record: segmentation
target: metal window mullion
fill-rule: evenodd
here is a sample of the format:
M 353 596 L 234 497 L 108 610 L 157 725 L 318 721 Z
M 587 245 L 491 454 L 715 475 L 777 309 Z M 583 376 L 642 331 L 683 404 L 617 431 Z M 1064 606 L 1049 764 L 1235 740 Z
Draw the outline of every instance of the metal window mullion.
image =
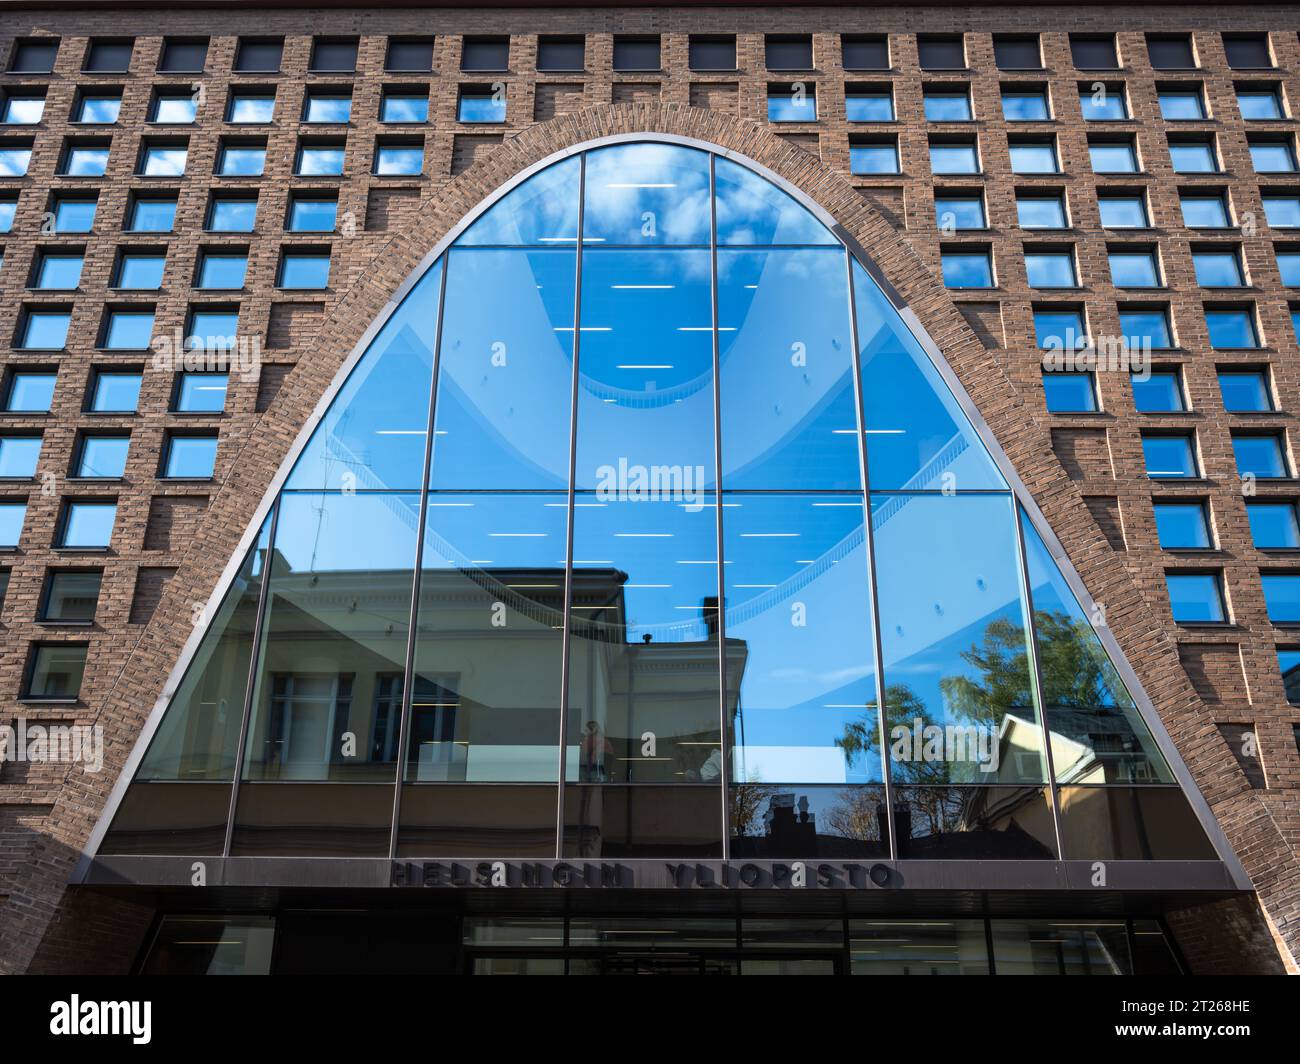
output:
M 235 758 L 222 856 L 228 858 L 231 854 L 234 826 L 248 734 L 250 729 L 251 713 L 260 655 L 264 641 L 263 628 L 269 596 L 269 590 L 280 509 L 279 497 L 272 505 L 266 552 L 262 566 L 262 575 L 254 624 L 246 689 L 243 703 L 239 735 Z M 253 550 L 257 549 L 255 540 Z
M 571 655 L 571 602 L 573 587 L 573 552 L 576 491 L 576 444 L 579 386 L 579 367 L 583 260 L 584 256 L 586 153 L 579 155 L 578 211 L 575 256 L 575 284 L 573 314 L 571 390 L 570 401 L 569 473 L 566 502 L 566 536 L 564 582 L 564 592 L 562 604 L 561 683 L 560 687 L 555 854 L 557 860 L 563 859 L 568 713 Z
M 389 858 L 396 858 L 401 807 L 401 798 L 405 775 L 414 683 L 414 660 L 422 575 L 423 549 L 427 523 L 429 487 L 433 460 L 434 424 L 440 364 L 440 351 L 447 279 L 451 258 L 450 249 L 443 256 L 436 316 L 426 434 L 416 531 L 416 543 L 402 689 L 399 717 L 393 799 L 390 825 Z
M 858 332 L 856 295 L 853 267 L 856 259 L 846 245 L 845 258 L 851 345 L 851 365 L 854 382 L 862 495 L 864 511 L 864 544 L 867 560 L 868 590 L 872 624 L 873 652 L 875 656 L 875 679 L 882 778 L 885 792 L 888 853 L 892 861 L 898 859 L 893 790 L 887 743 L 883 648 L 877 587 L 874 539 L 871 523 L 871 497 L 866 438 L 865 402 Z

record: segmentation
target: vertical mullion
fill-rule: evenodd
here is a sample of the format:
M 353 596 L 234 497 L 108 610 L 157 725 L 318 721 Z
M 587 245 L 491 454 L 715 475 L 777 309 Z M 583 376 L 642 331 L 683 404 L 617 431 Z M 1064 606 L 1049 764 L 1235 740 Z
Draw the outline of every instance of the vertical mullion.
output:
M 845 247 L 845 259 L 852 356 L 851 364 L 855 394 L 861 483 L 864 511 L 864 545 L 867 559 L 868 589 L 873 631 L 873 652 L 875 656 L 875 680 L 881 764 L 887 814 L 888 850 L 891 860 L 898 860 L 891 766 L 888 757 L 883 649 L 876 577 L 876 562 L 871 521 L 872 513 L 866 437 L 865 404 L 858 330 L 853 254 Z
M 417 532 L 410 607 L 397 740 L 394 789 L 390 827 L 389 859 L 396 857 L 401 807 L 401 796 L 407 762 L 407 746 L 414 685 L 414 661 L 422 572 L 423 549 L 427 520 L 429 487 L 433 457 L 434 423 L 440 363 L 440 350 L 446 288 L 451 256 L 449 248 L 442 260 L 436 316 L 426 434 L 417 520 Z
M 729 792 L 729 751 L 727 739 L 727 668 L 725 606 L 725 578 L 722 491 L 719 311 L 717 255 L 716 156 L 712 151 L 709 156 L 711 302 L 711 325 L 713 376 L 716 563 L 718 604 L 716 626 L 718 645 L 719 713 L 720 733 L 719 737 L 720 761 L 721 851 L 723 861 L 730 858 Z
M 562 609 L 561 680 L 560 692 L 555 855 L 557 860 L 563 857 L 569 686 L 571 655 L 571 599 L 573 587 L 573 555 L 576 471 L 576 443 L 579 385 L 579 366 L 583 261 L 584 255 L 586 152 L 580 154 L 577 227 L 575 254 L 575 291 L 574 295 L 569 453 L 569 473 L 566 503 L 566 536 L 564 586 Z
M 249 730 L 253 696 L 263 639 L 263 627 L 268 599 L 272 564 L 279 517 L 281 496 L 277 496 L 272 506 L 266 553 L 262 563 L 262 575 L 251 642 L 247 684 L 243 703 L 238 742 L 233 769 L 231 791 L 222 854 L 224 858 L 230 856 L 246 745 Z M 256 540 L 253 549 L 257 549 Z

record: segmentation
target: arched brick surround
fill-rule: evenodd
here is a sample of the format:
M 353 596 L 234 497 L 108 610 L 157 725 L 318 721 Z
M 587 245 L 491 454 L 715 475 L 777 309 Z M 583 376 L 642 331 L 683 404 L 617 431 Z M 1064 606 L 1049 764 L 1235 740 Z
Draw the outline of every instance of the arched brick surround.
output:
M 1205 969 L 1278 970 L 1281 966 L 1271 938 L 1287 953 L 1300 956 L 1300 865 L 1273 814 L 1249 789 L 1180 663 L 1177 647 L 1110 546 L 1051 449 L 1049 430 L 1042 416 L 1021 400 L 1012 384 L 918 255 L 842 176 L 762 127 L 706 110 L 659 105 L 600 106 L 529 128 L 506 142 L 428 201 L 403 231 L 389 242 L 323 325 L 218 491 L 167 593 L 96 718 L 105 729 L 105 772 L 89 777 L 74 765 L 34 850 L 26 897 L 10 897 L 7 926 L 0 928 L 0 970 L 60 970 L 79 926 L 78 970 L 88 971 L 97 961 L 86 957 L 85 929 L 97 920 L 82 900 L 64 897 L 64 885 L 191 629 L 192 605 L 205 603 L 301 428 L 372 321 L 435 244 L 473 208 L 521 170 L 575 144 L 610 135 L 652 132 L 696 138 L 745 154 L 820 203 L 871 256 L 941 349 L 1065 547 L 1092 596 L 1105 606 L 1107 621 L 1260 893 L 1266 919 L 1251 905 L 1241 906 L 1239 941 L 1253 936 L 1253 947 L 1226 953 L 1212 942 L 1194 946 L 1193 966 Z M 1195 916 L 1185 922 L 1187 942 L 1200 942 Z

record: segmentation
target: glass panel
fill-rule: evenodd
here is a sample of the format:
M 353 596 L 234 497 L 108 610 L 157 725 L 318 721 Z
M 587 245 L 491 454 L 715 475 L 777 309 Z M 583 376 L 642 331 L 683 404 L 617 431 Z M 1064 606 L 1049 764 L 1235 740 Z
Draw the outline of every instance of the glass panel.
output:
M 1039 920 L 992 920 L 992 929 L 995 967 L 998 975 L 1131 975 L 1125 922 L 1085 923 Z
M 42 612 L 42 619 L 55 622 L 88 622 L 94 619 L 99 596 L 102 577 L 102 572 L 85 572 L 58 571 L 51 573 Z
M 1195 452 L 1192 439 L 1188 436 L 1174 435 L 1142 435 L 1142 443 L 1147 476 L 1153 478 L 1196 478 L 1198 474 Z
M 602 493 L 660 489 L 688 493 L 712 486 L 715 477 L 711 262 L 708 250 L 589 250 L 584 251 L 583 267 L 576 485 L 580 488 L 599 488 Z
M 801 859 L 884 859 L 889 857 L 887 803 L 883 786 L 862 785 L 840 786 L 787 786 L 762 782 L 743 782 L 729 788 L 729 811 L 732 858 L 736 860 Z
M 881 631 L 891 774 L 898 782 L 943 783 L 1036 782 L 1045 778 L 1041 757 L 1042 735 L 1034 702 L 1014 519 L 1009 495 L 872 495 L 872 519 L 880 615 L 886 619 Z
M 1005 488 L 1005 483 L 967 419 L 930 360 L 866 271 L 855 262 L 853 266 L 854 291 L 871 487 L 876 490 L 954 487 L 962 489 Z
M 556 851 L 556 814 L 557 788 L 554 783 L 543 786 L 486 786 L 448 783 L 426 784 L 413 783 L 402 786 L 398 857 L 512 857 L 553 858 Z
M 746 167 L 719 157 L 715 162 L 715 187 L 717 222 L 717 238 L 719 245 L 832 245 L 838 250 L 840 245 L 832 233 L 807 209 L 775 185 Z
M 1037 642 L 1038 664 L 1056 778 L 1060 783 L 1172 783 L 1172 776 L 1148 728 L 1084 612 L 1024 510 L 1020 510 Z
M 396 759 L 392 745 L 386 742 L 394 687 L 402 682 L 415 557 L 418 495 L 361 492 L 352 494 L 287 493 L 281 499 L 243 776 L 251 780 L 391 780 Z M 358 558 L 356 529 L 365 529 L 366 554 Z
M 73 700 L 78 697 L 86 663 L 87 647 L 82 644 L 38 644 L 35 649 L 25 698 L 34 699 Z
M 1226 619 L 1221 586 L 1218 575 L 1211 573 L 1166 573 L 1167 591 L 1170 599 L 1172 616 L 1176 622 L 1189 624 L 1204 623 L 1223 623 Z
M 684 949 L 735 948 L 737 940 L 736 922 L 732 918 L 664 916 L 588 916 L 574 915 L 569 921 L 569 946 L 577 948 L 593 948 Z
M 270 973 L 276 924 L 272 918 L 246 917 L 198 917 L 166 916 L 163 920 L 142 970 L 144 975 L 265 975 Z
M 1246 507 L 1254 546 L 1259 549 L 1300 549 L 1300 526 L 1297 522 L 1296 505 L 1291 502 L 1247 502 Z
M 702 151 L 665 144 L 638 143 L 599 148 L 587 154 L 585 188 L 584 242 L 639 246 L 671 244 L 709 245 L 710 236 L 709 155 Z
M 516 946 L 532 948 L 549 948 L 562 947 L 565 943 L 564 918 L 543 916 L 521 917 L 466 917 L 462 923 L 462 940 L 465 945 L 496 947 L 505 946 Z
M 1050 795 L 1046 788 L 981 786 L 906 786 L 894 788 L 894 820 L 899 859 L 921 860 L 1049 860 L 1057 857 Z
M 729 677 L 729 704 L 734 780 L 749 783 L 862 783 L 883 779 L 875 682 L 873 625 L 861 496 L 728 495 L 723 510 L 728 653 L 739 673 Z
M 580 161 L 575 156 L 538 172 L 502 198 L 477 219 L 456 242 L 458 246 L 475 245 L 577 245 Z
M 479 489 L 566 488 L 568 484 L 572 371 L 575 253 L 569 250 L 456 249 L 450 251 L 439 361 L 431 487 L 435 489 Z
M 715 787 L 689 786 L 628 786 L 570 785 L 565 788 L 565 830 L 563 850 L 564 857 L 644 858 L 663 857 L 707 859 L 721 857 L 719 794 Z
M 287 489 L 342 489 L 419 488 L 423 474 L 428 421 L 428 405 L 442 267 L 440 261 L 427 272 L 378 334 L 333 401 L 288 478 Z
M 406 778 L 413 781 L 528 781 L 557 779 L 567 507 L 565 495 L 435 495 L 429 499 L 422 566 Z M 397 740 L 400 686 L 398 682 L 384 735 L 390 752 Z
M 1080 860 L 1215 860 L 1217 856 L 1186 798 L 1178 787 L 1062 786 L 1059 790 L 1062 838 L 1066 858 Z
M 1287 573 L 1273 573 L 1263 572 L 1261 578 L 1269 619 L 1276 624 L 1300 624 L 1300 575 Z
M 842 249 L 719 252 L 717 258 L 724 487 L 731 488 L 843 489 L 860 487 L 856 399 L 854 391 L 846 263 Z
M 1275 479 L 1288 477 L 1289 472 L 1280 439 L 1272 435 L 1255 436 L 1233 435 L 1232 443 L 1238 474 L 1244 477 L 1250 475 L 1261 478 Z
M 1175 412 L 1184 410 L 1185 406 L 1179 372 L 1175 371 L 1151 371 L 1148 375 L 1132 374 L 1131 381 L 1135 407 L 1138 412 Z
M 989 968 L 984 920 L 950 920 L 904 921 L 852 920 L 849 925 L 851 975 L 989 975 Z
M 1176 502 L 1155 502 L 1154 513 L 1160 546 L 1164 549 L 1208 549 L 1211 545 L 1204 504 L 1197 502 L 1184 503 Z

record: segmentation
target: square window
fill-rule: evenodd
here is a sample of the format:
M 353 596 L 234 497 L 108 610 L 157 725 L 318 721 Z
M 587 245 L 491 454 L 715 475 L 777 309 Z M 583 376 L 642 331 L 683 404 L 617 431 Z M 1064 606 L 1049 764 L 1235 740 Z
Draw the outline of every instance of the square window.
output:
M 1295 704 L 1300 704 L 1300 650 L 1278 648 L 1279 665 L 1286 692 L 1288 702 Z M 1298 748 L 1300 746 L 1300 729 L 1296 729 L 1295 734 Z
M 941 267 L 945 286 L 953 289 L 970 288 L 993 288 L 993 276 L 991 256 L 988 250 L 961 249 L 941 251 Z
M 940 88 L 932 88 L 925 89 L 923 101 L 925 117 L 930 122 L 967 122 L 973 119 L 969 93 L 966 89 Z
M 279 72 L 283 48 L 283 38 L 241 38 L 238 43 L 234 66 L 234 70 L 241 73 L 260 72 Z
M 0 197 L 0 233 L 11 233 L 16 212 L 17 202 L 16 197 Z M 2 258 L 0 258 L 0 264 L 2 264 Z
M 252 232 L 255 226 L 257 203 L 256 198 L 244 196 L 238 197 L 214 196 L 210 204 L 207 228 L 213 232 Z
M 1139 170 L 1135 147 L 1130 139 L 1120 141 L 1090 141 L 1088 146 L 1091 165 L 1095 173 L 1133 173 Z
M 1213 310 L 1207 309 L 1205 313 L 1207 330 L 1211 347 L 1218 349 L 1245 348 L 1254 348 L 1259 346 L 1253 313 L 1245 309 L 1231 309 Z
M 386 144 L 381 143 L 377 147 L 375 159 L 375 174 L 380 175 L 416 175 L 422 173 L 424 157 L 423 145 L 406 143 Z
M 32 479 L 35 475 L 43 441 L 41 435 L 0 435 L 0 479 Z
M 161 288 L 165 263 L 165 254 L 161 252 L 131 251 L 124 251 L 119 255 L 113 286 L 120 289 L 153 290 Z
M 172 232 L 177 203 L 175 197 L 142 197 L 133 197 L 129 210 L 128 232 Z
M 1199 138 L 1194 140 L 1170 140 L 1169 149 L 1173 170 L 1178 173 L 1217 173 L 1220 168 L 1213 138 Z
M 769 86 L 768 93 L 768 120 L 775 123 L 798 122 L 814 122 L 817 117 L 815 85 L 807 85 L 799 83 L 795 85 Z
M 987 227 L 982 197 L 977 195 L 955 196 L 938 195 L 935 200 L 936 224 L 945 231 L 956 230 L 983 229 Z
M 891 122 L 895 120 L 895 113 L 892 93 L 889 89 L 875 90 L 848 91 L 846 98 L 846 119 L 850 122 Z
M 1122 121 L 1130 118 L 1124 85 L 1120 84 L 1114 86 L 1085 84 L 1079 88 L 1082 116 L 1086 121 Z
M 1261 581 L 1269 619 L 1272 623 L 1289 625 L 1300 623 L 1300 574 L 1261 572 Z
M 87 646 L 79 644 L 51 643 L 39 643 L 34 645 L 33 653 L 24 694 L 25 698 L 37 700 L 73 701 L 78 698 L 85 671 Z
M 1187 34 L 1150 34 L 1146 34 L 1149 58 L 1152 67 L 1158 69 L 1181 69 L 1194 68 L 1196 63 L 1191 36 Z
M 45 74 L 53 72 L 59 45 L 59 38 L 43 38 L 16 41 L 10 58 L 9 72 L 16 73 Z
M 435 39 L 431 37 L 389 37 L 385 68 L 389 72 L 426 72 L 432 70 Z
M 465 37 L 462 44 L 461 69 L 467 71 L 504 71 L 508 69 L 509 61 L 509 37 Z
M 73 198 L 59 196 L 53 202 L 54 229 L 55 233 L 86 233 L 92 230 L 97 207 L 97 200 L 88 198 Z
M 899 172 L 899 165 L 897 143 L 893 139 L 880 141 L 851 141 L 850 146 L 851 172 L 856 175 L 875 174 L 893 174 Z
M 337 176 L 342 174 L 344 170 L 345 149 L 343 145 L 304 143 L 299 148 L 296 172 L 299 176 Z
M 200 255 L 197 285 L 199 289 L 224 289 L 228 290 L 241 289 L 245 282 L 247 266 L 247 254 L 243 252 L 234 252 L 205 250 Z
M 1265 371 L 1255 369 L 1219 368 L 1217 376 L 1225 411 L 1237 413 L 1269 412 L 1274 409 L 1272 394 Z
M 1187 409 L 1184 397 L 1180 373 L 1176 370 L 1154 370 L 1148 373 L 1135 373 L 1130 376 L 1135 408 L 1140 413 L 1157 413 L 1182 412 Z
M 109 350 L 144 350 L 149 348 L 154 326 L 154 311 L 150 310 L 111 310 L 107 313 L 102 347 Z
M 918 36 L 917 41 L 920 67 L 925 70 L 954 69 L 966 69 L 966 61 L 963 34 L 927 34 Z
M 1036 288 L 1077 288 L 1077 280 L 1073 253 L 1068 250 L 1032 250 L 1026 249 L 1024 255 L 1027 277 L 1030 286 Z
M 1121 288 L 1161 288 L 1160 274 L 1155 253 L 1149 250 L 1112 250 L 1107 253 L 1113 286 Z
M 1016 192 L 1016 200 L 1018 223 L 1022 228 L 1033 229 L 1064 229 L 1068 227 L 1064 198 L 1060 194 L 1044 195 Z
M 615 36 L 613 46 L 613 69 L 618 72 L 658 71 L 661 67 L 661 43 L 659 35 L 653 36 Z
M 351 95 L 346 93 L 319 91 L 312 91 L 307 94 L 304 106 L 303 121 L 307 123 L 326 124 L 347 124 L 350 120 L 352 100 Z
M 1226 201 L 1221 194 L 1203 195 L 1192 193 L 1182 193 L 1179 198 L 1184 224 L 1190 228 L 1231 228 L 1231 222 Z M 1267 211 L 1267 201 L 1265 205 Z
M 1229 66 L 1235 69 L 1248 69 L 1271 68 L 1274 64 L 1267 33 L 1253 33 L 1231 34 L 1224 33 L 1222 39 Z
M 175 394 L 173 408 L 177 413 L 222 413 L 225 407 L 228 390 L 228 374 L 222 373 L 194 372 L 183 372 L 179 378 Z
M 734 36 L 710 36 L 693 34 L 689 36 L 688 49 L 689 69 L 699 71 L 736 70 L 736 40 Z
M 1296 505 L 1292 502 L 1264 501 L 1247 501 L 1246 507 L 1254 548 L 1262 550 L 1300 550 L 1300 524 L 1297 520 Z
M 462 87 L 458 103 L 458 121 L 465 123 L 501 123 L 506 121 L 507 111 L 507 103 L 504 93 L 491 90 Z
M 1200 477 L 1196 459 L 1193 438 L 1190 434 L 1145 434 L 1141 435 L 1147 477 L 1154 479 L 1185 479 Z
M 1294 250 L 1280 250 L 1276 250 L 1276 258 L 1282 283 L 1290 288 L 1300 286 L 1300 251 Z
M 1158 91 L 1158 100 L 1162 118 L 1168 121 L 1181 121 L 1204 120 L 1207 116 L 1200 87 L 1194 88 L 1167 88 Z
M 1134 194 L 1115 194 L 1098 196 L 1099 213 L 1103 226 L 1107 228 L 1146 228 L 1150 225 L 1144 196 L 1138 192 Z
M 1178 623 L 1223 623 L 1226 619 L 1226 611 L 1223 599 L 1220 577 L 1214 573 L 1178 573 L 1166 572 L 1166 579 L 1173 619 Z
M 1121 308 L 1118 315 L 1121 331 L 1128 347 L 1144 350 L 1159 349 L 1167 349 L 1173 346 L 1171 330 L 1167 311 L 1162 309 Z
M 187 151 L 186 147 L 170 146 L 146 146 L 142 153 L 139 173 L 144 176 L 165 177 L 177 177 L 184 176 L 187 158 Z
M 209 43 L 208 39 L 188 39 L 168 38 L 164 42 L 158 68 L 159 72 L 172 73 L 201 73 L 205 67 Z
M 559 72 L 567 72 L 582 71 L 585 66 L 585 39 L 581 36 L 541 36 L 538 40 L 537 67 L 538 71 Z
M 137 409 L 142 377 L 138 371 L 96 370 L 94 374 L 88 411 L 96 413 L 134 413 Z
M 387 123 L 426 123 L 428 119 L 429 99 L 426 89 L 417 93 L 406 91 L 389 91 L 384 94 L 381 105 L 381 121 Z
M 71 316 L 70 311 L 60 310 L 40 310 L 32 309 L 24 315 L 20 342 L 18 346 L 22 349 L 61 349 L 65 347 Z
M 313 42 L 310 64 L 310 70 L 314 72 L 353 72 L 356 68 L 358 41 L 354 38 L 317 38 Z
M 1254 168 L 1257 173 L 1286 173 L 1295 172 L 1297 168 L 1296 157 L 1293 142 L 1289 137 L 1250 137 L 1249 142 L 1249 150 Z
M 1034 309 L 1033 314 L 1037 347 L 1046 350 L 1076 350 L 1087 345 L 1088 336 L 1083 319 L 1082 312 L 1076 309 Z
M 116 503 L 100 501 L 69 501 L 65 506 L 58 547 L 75 549 L 100 549 L 109 547 L 115 521 Z
M 1279 92 L 1276 88 L 1255 86 L 1239 86 L 1236 94 L 1241 116 L 1244 120 L 1253 121 L 1279 120 L 1285 117 Z
M 105 174 L 109 157 L 109 146 L 78 145 L 80 146 L 69 146 L 65 152 L 61 171 L 64 176 L 75 177 L 97 177 Z
M 0 501 L 0 549 L 12 549 L 18 547 L 25 519 L 26 507 L 26 502 Z
M 130 436 L 118 434 L 87 434 L 82 436 L 78 446 L 74 476 L 86 479 L 119 479 L 124 475 L 129 451 Z
M 227 122 L 235 124 L 264 124 L 273 122 L 275 98 L 273 93 L 232 92 L 227 111 Z
M 842 64 L 846 70 L 889 70 L 891 65 L 887 35 L 856 35 L 846 34 L 841 36 Z
M 216 435 L 173 435 L 168 438 L 162 477 L 176 479 L 210 479 L 213 474 L 218 440 Z
M 195 96 L 186 94 L 159 93 L 154 100 L 150 121 L 160 124 L 191 124 L 195 122 L 197 114 L 197 100 Z
M 1239 253 L 1234 248 L 1207 248 L 1198 250 L 1194 249 L 1192 253 L 1197 284 L 1203 287 L 1242 287 L 1244 282 Z
M 75 121 L 84 124 L 113 124 L 117 122 L 121 104 L 121 94 L 86 91 L 80 96 Z
M 1042 89 L 1004 88 L 1001 93 L 1003 116 L 1006 121 L 1045 121 L 1051 118 L 1050 110 L 1046 91 Z
M 1023 174 L 1059 173 L 1059 165 L 1054 140 L 1041 141 L 1012 141 L 1009 146 L 1012 173 Z
M 9 375 L 4 392 L 4 411 L 12 413 L 44 413 L 50 411 L 56 385 L 57 373 L 53 370 L 13 369 Z
M 1201 502 L 1187 502 L 1157 501 L 1153 506 L 1160 547 L 1167 550 L 1204 550 L 1212 547 L 1205 503 Z
M 0 146 L 0 178 L 24 177 L 27 173 L 32 152 L 31 146 Z
M 1242 477 L 1250 476 L 1259 479 L 1284 479 L 1290 476 L 1281 437 L 1274 434 L 1248 434 L 1232 433 L 1232 444 L 1238 475 Z
M 295 232 L 329 232 L 334 230 L 336 224 L 337 206 L 337 198 L 302 194 L 291 197 L 288 230 Z
M 1043 65 L 1039 38 L 1037 34 L 1028 35 L 994 35 L 993 39 L 995 59 L 998 68 L 1006 70 L 1017 70 L 1040 69 Z
M 286 289 L 323 289 L 328 287 L 330 260 L 329 253 L 287 252 L 282 256 L 278 287 Z
M 1119 65 L 1115 36 L 1111 34 L 1070 34 L 1069 38 L 1073 65 L 1078 69 L 1117 69 Z
M 1055 413 L 1075 413 L 1096 412 L 1098 408 L 1093 377 L 1089 372 L 1061 372 L 1044 372 L 1043 377 L 1043 385 L 1048 412 Z
M 46 290 L 74 290 L 80 285 L 84 256 L 79 253 L 44 252 L 40 255 L 34 279 L 34 287 Z
M 92 40 L 88 48 L 83 66 L 84 72 L 105 73 L 122 73 L 128 71 L 133 50 L 133 40 Z
M 765 65 L 770 70 L 811 70 L 813 66 L 813 47 L 811 35 L 778 35 L 768 34 L 765 38 Z
M 102 571 L 56 571 L 50 573 L 42 600 L 40 620 L 51 623 L 85 623 L 93 621 L 100 593 L 102 577 Z
M 945 175 L 956 174 L 973 174 L 981 172 L 977 144 L 972 141 L 932 141 L 929 146 L 931 168 L 933 173 Z
M 1269 226 L 1277 228 L 1293 228 L 1300 227 L 1300 196 L 1288 195 L 1263 195 L 1262 200 L 1267 222 Z
M 235 345 L 238 333 L 238 312 L 226 310 L 197 310 L 191 313 L 189 331 L 185 342 L 189 349 L 214 351 L 232 349 Z
M 266 150 L 264 145 L 237 143 L 222 143 L 218 159 L 218 174 L 222 176 L 261 176 L 264 171 Z

